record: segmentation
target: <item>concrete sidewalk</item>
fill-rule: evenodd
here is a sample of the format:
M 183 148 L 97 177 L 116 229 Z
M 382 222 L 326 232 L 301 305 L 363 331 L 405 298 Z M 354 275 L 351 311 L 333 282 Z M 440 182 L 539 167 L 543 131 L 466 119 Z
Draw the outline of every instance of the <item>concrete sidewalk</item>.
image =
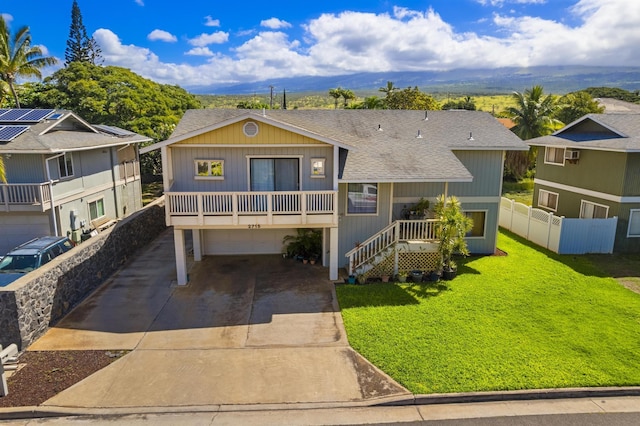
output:
M 47 350 L 128 349 L 132 352 L 44 403 L 43 407 L 72 408 L 109 408 L 116 409 L 207 406 L 265 407 L 284 404 L 306 407 L 339 406 L 375 403 L 410 398 L 411 394 L 352 350 L 349 346 L 337 303 L 334 284 L 326 280 L 326 270 L 318 266 L 307 265 L 277 256 L 229 256 L 207 257 L 190 268 L 190 284 L 184 288 L 175 286 L 172 232 L 164 234 L 130 264 L 31 346 L 28 350 Z
M 237 425 L 347 425 L 399 423 L 409 423 L 413 424 L 468 419 L 486 420 L 483 424 L 491 424 L 491 419 L 512 419 L 506 424 L 528 424 L 561 425 L 569 423 L 587 425 L 591 424 L 580 414 L 596 415 L 599 422 L 618 417 L 603 417 L 601 415 L 630 414 L 624 418 L 627 424 L 637 424 L 636 420 L 640 419 L 640 397 L 589 398 L 469 403 L 423 405 L 327 408 L 243 410 L 238 407 L 229 408 L 212 406 L 202 407 L 183 407 L 179 409 L 134 410 L 118 409 L 53 409 L 44 407 L 34 408 L 32 412 L 15 410 L 12 414 L 9 410 L 0 411 L 0 419 L 14 419 L 10 425 L 26 425 L 31 423 L 30 418 L 38 418 L 37 424 L 47 423 L 64 424 L 68 422 L 96 424 L 111 423 L 132 425 L 143 424 Z M 533 422 L 531 416 L 544 416 L 540 422 Z M 553 421 L 551 416 L 562 416 Z

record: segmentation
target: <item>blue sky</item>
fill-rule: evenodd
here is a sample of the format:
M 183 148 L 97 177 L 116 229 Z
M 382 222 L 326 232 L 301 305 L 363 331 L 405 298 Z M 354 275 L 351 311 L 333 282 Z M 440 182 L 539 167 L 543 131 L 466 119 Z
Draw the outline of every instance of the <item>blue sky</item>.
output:
M 185 0 L 181 2 L 162 0 L 78 0 L 86 29 L 101 46 L 105 64 L 126 67 L 143 76 L 162 83 L 176 84 L 189 88 L 298 76 L 325 76 L 364 72 L 406 71 L 551 65 L 599 65 L 640 66 L 640 0 L 383 0 L 255 1 Z M 34 43 L 63 62 L 69 29 L 72 0 L 61 0 L 39 4 L 22 0 L 1 0 L 0 11 L 13 29 L 26 25 L 30 27 Z

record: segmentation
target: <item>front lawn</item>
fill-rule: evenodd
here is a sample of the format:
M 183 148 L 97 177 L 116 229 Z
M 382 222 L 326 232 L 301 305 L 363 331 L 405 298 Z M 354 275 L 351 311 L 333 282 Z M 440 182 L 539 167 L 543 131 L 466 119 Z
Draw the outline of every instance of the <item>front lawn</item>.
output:
M 640 385 L 638 358 L 640 354 L 640 295 L 628 290 L 594 266 L 587 257 L 557 255 L 531 246 L 525 241 L 503 231 L 497 244 L 508 256 L 472 257 L 460 262 L 459 277 L 449 282 L 414 284 L 341 285 L 336 288 L 348 337 L 352 347 L 415 394 L 567 387 Z

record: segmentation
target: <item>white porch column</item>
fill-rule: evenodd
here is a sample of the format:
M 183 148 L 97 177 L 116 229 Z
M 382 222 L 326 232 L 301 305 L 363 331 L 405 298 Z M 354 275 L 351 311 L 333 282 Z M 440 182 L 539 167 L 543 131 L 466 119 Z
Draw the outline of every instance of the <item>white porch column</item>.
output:
M 339 228 L 335 227 L 330 228 L 330 260 L 329 269 L 330 275 L 329 279 L 334 281 L 338 280 L 338 229 Z
M 328 237 L 327 228 L 322 228 L 322 266 L 326 268 L 329 264 L 329 260 L 327 254 L 329 250 L 328 251 L 327 239 Z
M 184 230 L 174 228 L 174 247 L 175 251 L 176 263 L 177 281 L 178 285 L 186 285 L 188 281 L 187 272 L 187 264 L 185 244 Z
M 193 248 L 194 260 L 197 261 L 201 261 L 202 259 L 202 230 L 198 229 L 192 229 Z

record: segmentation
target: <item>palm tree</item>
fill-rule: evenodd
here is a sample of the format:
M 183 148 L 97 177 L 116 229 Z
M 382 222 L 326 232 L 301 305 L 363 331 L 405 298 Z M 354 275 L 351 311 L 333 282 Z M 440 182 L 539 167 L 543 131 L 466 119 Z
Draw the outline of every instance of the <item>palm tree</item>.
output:
M 329 90 L 329 95 L 334 98 L 335 103 L 334 108 L 337 109 L 338 105 L 338 101 L 342 95 L 343 89 L 340 87 L 336 88 L 333 88 Z
M 386 97 L 387 97 L 397 89 L 394 85 L 394 83 L 390 81 L 387 81 L 387 85 L 378 89 L 381 92 L 385 93 Z
M 514 92 L 511 98 L 515 101 L 516 106 L 507 108 L 506 111 L 517 125 L 511 130 L 518 135 L 521 139 L 525 140 L 549 134 L 553 132 L 553 125 L 558 124 L 557 120 L 553 118 L 556 107 L 556 101 L 554 95 L 549 95 L 543 98 L 543 87 L 538 85 L 522 93 Z
M 352 90 L 348 89 L 343 89 L 341 95 L 343 97 L 344 101 L 344 108 L 348 108 L 348 101 L 356 99 L 356 95 L 355 94 Z
M 524 140 L 546 135 L 554 132 L 554 125 L 561 124 L 554 116 L 557 107 L 555 98 L 552 94 L 545 97 L 542 86 L 536 85 L 522 93 L 514 92 L 512 97 L 516 105 L 506 109 L 507 113 L 516 124 L 511 130 Z M 506 152 L 505 165 L 506 171 L 518 179 L 522 178 L 528 169 L 534 165 L 537 152 L 532 147 L 529 152 L 513 151 Z
M 31 45 L 31 37 L 29 27 L 25 26 L 18 29 L 12 38 L 7 23 L 0 14 L 0 79 L 7 83 L 15 101 L 16 107 L 21 108 L 15 86 L 16 79 L 20 77 L 34 77 L 41 78 L 41 74 L 40 69 L 46 66 L 53 65 L 58 61 L 52 57 L 42 57 L 43 53 L 40 47 Z

